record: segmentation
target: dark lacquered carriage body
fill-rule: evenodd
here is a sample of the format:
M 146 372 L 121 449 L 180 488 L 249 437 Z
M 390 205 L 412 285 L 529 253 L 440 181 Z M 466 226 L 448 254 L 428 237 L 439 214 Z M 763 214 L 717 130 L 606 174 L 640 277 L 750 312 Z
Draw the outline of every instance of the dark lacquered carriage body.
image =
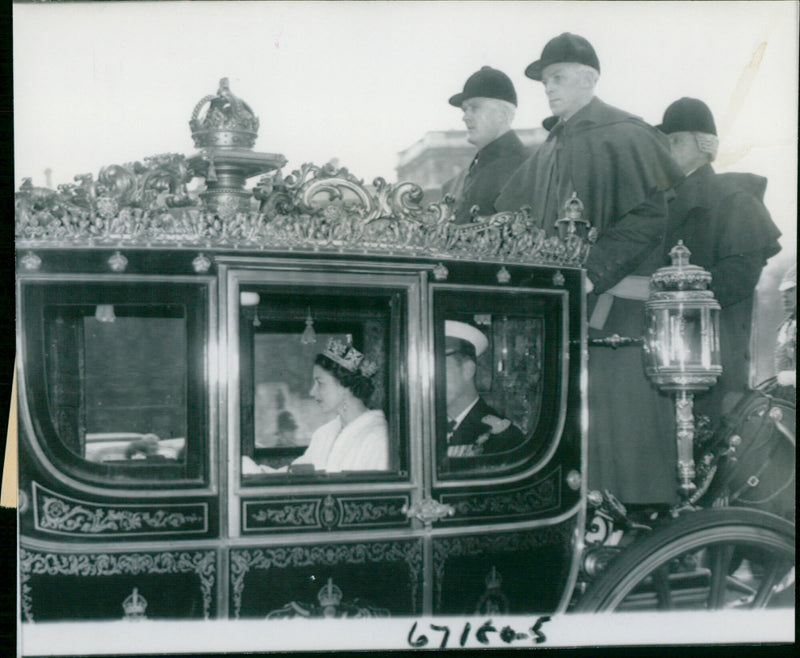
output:
M 253 250 L 55 248 L 19 252 L 39 260 L 36 269 L 21 269 L 18 277 L 19 353 L 21 608 L 23 620 L 118 619 L 133 588 L 148 602 L 148 618 L 258 617 L 321 613 L 332 601 L 339 612 L 400 615 L 554 611 L 565 608 L 577 575 L 577 553 L 584 523 L 582 396 L 582 273 L 577 268 L 335 253 L 269 253 Z M 273 391 L 299 417 L 305 408 L 302 372 L 273 381 L 293 365 L 308 370 L 308 355 L 320 350 L 325 336 L 344 334 L 381 362 L 380 400 L 390 427 L 390 469 L 384 472 L 245 474 L 241 456 L 278 467 L 303 450 L 264 442 Z M 440 446 L 445 424 L 442 372 L 444 319 L 481 321 L 494 343 L 483 367 L 480 389 L 523 428 L 526 442 L 511 456 L 467 459 L 459 469 L 444 470 Z M 159 452 L 147 455 L 130 448 L 148 432 L 159 437 Z M 317 343 L 300 343 L 310 313 Z M 114 320 L 97 319 L 110 306 Z

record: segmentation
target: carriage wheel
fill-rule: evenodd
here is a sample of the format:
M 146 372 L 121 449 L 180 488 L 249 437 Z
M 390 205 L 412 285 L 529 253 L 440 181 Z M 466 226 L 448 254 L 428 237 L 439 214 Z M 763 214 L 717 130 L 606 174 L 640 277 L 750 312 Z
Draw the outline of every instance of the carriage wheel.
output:
M 579 600 L 575 612 L 786 607 L 794 606 L 795 525 L 785 520 L 758 510 L 725 508 L 691 512 L 670 522 L 634 543 L 619 556 Z

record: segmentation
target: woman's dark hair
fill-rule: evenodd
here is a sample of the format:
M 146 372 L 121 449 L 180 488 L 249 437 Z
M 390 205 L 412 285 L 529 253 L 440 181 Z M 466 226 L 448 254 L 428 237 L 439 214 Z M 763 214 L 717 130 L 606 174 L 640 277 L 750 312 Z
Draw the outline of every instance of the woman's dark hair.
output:
M 353 372 L 342 366 L 323 354 L 318 354 L 315 359 L 314 363 L 333 375 L 336 380 L 356 397 L 366 404 L 374 391 L 374 385 L 370 379 L 359 372 Z

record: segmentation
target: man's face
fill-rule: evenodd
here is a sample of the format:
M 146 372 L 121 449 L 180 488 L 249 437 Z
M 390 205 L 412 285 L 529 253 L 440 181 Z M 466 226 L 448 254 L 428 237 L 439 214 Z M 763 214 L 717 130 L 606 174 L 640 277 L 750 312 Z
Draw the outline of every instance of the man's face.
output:
M 568 119 L 591 100 L 593 89 L 578 65 L 571 63 L 556 63 L 546 67 L 542 74 L 542 81 L 544 85 L 550 108 L 554 115 L 564 120 Z
M 690 172 L 703 162 L 703 154 L 700 150 L 693 132 L 676 132 L 668 135 L 669 148 L 672 156 L 684 174 Z
M 461 106 L 463 113 L 463 120 L 467 128 L 468 134 L 467 140 L 480 149 L 496 139 L 508 129 L 508 121 L 506 112 L 499 102 L 495 99 L 476 97 L 465 100 Z
M 448 352 L 446 358 L 446 399 L 449 410 L 454 402 L 463 396 L 471 380 L 470 374 L 468 371 L 468 366 L 471 362 L 458 353 L 452 353 Z

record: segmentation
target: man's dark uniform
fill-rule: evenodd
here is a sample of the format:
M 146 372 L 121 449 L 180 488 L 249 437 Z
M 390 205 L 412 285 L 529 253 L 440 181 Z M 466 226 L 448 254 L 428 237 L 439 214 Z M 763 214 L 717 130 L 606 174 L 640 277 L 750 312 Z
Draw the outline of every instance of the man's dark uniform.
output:
M 512 422 L 505 418 L 479 397 L 475 404 L 463 419 L 448 437 L 448 457 L 469 457 L 503 452 L 518 446 L 522 443 L 522 432 Z
M 494 203 L 502 187 L 527 157 L 529 153 L 517 135 L 512 129 L 479 150 L 469 167 L 443 185 L 443 193 L 452 196 L 456 199 L 455 214 L 457 224 L 471 221 L 470 209 L 474 206 L 478 206 L 477 215 L 490 215 L 495 212 Z
M 500 414 L 480 397 L 458 425 L 447 436 L 447 448 L 443 465 L 443 471 L 459 471 L 495 467 L 513 459 L 508 457 L 507 452 L 520 447 L 523 443 L 523 435 L 519 428 Z
M 527 204 L 540 225 L 553 235 L 555 220 L 562 215 L 564 204 L 574 191 L 584 205 L 584 217 L 600 232 L 586 262 L 587 273 L 595 288 L 587 300 L 590 315 L 598 307 L 590 328 L 589 339 L 614 334 L 635 337 L 644 335 L 644 302 L 647 292 L 626 299 L 627 292 L 601 296 L 631 274 L 647 278 L 659 265 L 666 221 L 666 192 L 682 175 L 668 152 L 665 137 L 639 118 L 594 99 L 567 120 L 555 122 L 545 143 L 521 166 L 507 184 L 495 204 L 498 211 L 515 210 Z M 625 503 L 644 504 L 676 502 L 674 414 L 670 398 L 656 390 L 645 375 L 640 347 L 589 347 L 589 416 L 588 483 L 592 489 L 609 489 Z
M 716 174 L 711 165 L 704 165 L 690 174 L 675 187 L 674 196 L 669 203 L 669 216 L 664 248 L 664 262 L 669 263 L 668 252 L 681 239 L 691 253 L 691 263 L 705 268 L 712 273 L 711 289 L 722 308 L 720 315 L 720 343 L 723 372 L 716 385 L 706 394 L 695 399 L 695 412 L 708 414 L 716 421 L 722 412 L 730 411 L 732 400 L 723 405 L 723 399 L 727 394 L 744 392 L 749 386 L 750 353 L 749 348 L 755 288 L 767 259 L 779 251 L 778 238 L 780 234 L 763 202 L 766 178 L 744 173 Z

